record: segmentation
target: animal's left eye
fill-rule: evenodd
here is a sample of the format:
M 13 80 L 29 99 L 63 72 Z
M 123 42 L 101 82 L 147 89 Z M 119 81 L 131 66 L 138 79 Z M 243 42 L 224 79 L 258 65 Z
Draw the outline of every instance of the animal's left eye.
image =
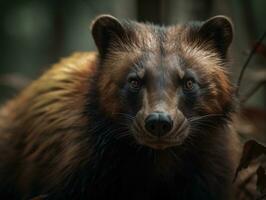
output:
M 141 87 L 141 81 L 137 78 L 130 78 L 129 80 L 130 88 L 134 90 L 139 90 Z
M 184 81 L 183 85 L 183 89 L 186 91 L 190 91 L 194 89 L 195 85 L 195 81 L 192 79 L 188 79 Z

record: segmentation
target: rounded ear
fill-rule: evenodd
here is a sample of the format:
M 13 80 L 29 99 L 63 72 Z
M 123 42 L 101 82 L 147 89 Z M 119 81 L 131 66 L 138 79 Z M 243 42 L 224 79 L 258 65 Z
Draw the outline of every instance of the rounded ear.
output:
M 123 39 L 125 35 L 125 31 L 122 25 L 117 18 L 114 17 L 110 15 L 100 15 L 92 22 L 91 27 L 92 35 L 99 52 L 101 56 L 104 56 L 107 52 L 110 46 L 110 44 L 118 40 L 122 40 Z
M 225 58 L 227 53 L 228 48 L 230 45 L 232 41 L 233 37 L 233 24 L 229 18 L 225 16 L 219 15 L 221 16 L 216 16 L 211 18 L 205 22 L 204 22 L 200 28 L 199 32 L 201 39 L 205 41 L 210 42 L 214 45 L 214 47 L 223 58 Z

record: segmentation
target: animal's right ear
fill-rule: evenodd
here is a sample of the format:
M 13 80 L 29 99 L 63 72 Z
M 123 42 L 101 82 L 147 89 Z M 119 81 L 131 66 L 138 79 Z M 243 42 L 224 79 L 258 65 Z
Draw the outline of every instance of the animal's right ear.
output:
M 117 47 L 125 37 L 125 30 L 122 25 L 117 18 L 114 17 L 110 15 L 100 15 L 92 22 L 91 29 L 93 38 L 100 54 L 100 55 L 104 57 L 110 48 L 112 46 L 113 46 Z

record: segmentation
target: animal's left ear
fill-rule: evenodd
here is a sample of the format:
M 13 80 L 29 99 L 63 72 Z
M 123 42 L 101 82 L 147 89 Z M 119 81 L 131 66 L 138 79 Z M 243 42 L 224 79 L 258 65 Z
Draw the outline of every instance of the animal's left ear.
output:
M 228 17 L 224 16 L 216 16 L 211 18 L 202 24 L 199 30 L 199 33 L 202 41 L 203 40 L 206 42 L 211 42 L 213 46 L 223 58 L 225 58 L 227 53 L 228 48 L 230 45 L 232 41 L 233 37 L 233 25 L 231 21 Z

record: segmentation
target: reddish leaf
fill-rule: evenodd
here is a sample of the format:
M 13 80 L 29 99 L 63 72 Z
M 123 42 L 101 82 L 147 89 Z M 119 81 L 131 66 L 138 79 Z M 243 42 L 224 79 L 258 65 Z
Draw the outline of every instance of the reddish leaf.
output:
M 237 177 L 239 172 L 243 169 L 245 169 L 249 166 L 251 162 L 263 154 L 266 154 L 266 147 L 262 145 L 257 143 L 257 142 L 253 140 L 249 140 L 251 141 L 246 142 L 244 146 L 242 155 L 239 166 L 238 167 L 236 171 L 235 177 L 234 179 L 235 181 Z
M 266 194 L 266 171 L 261 165 L 257 170 L 257 189 L 262 195 L 265 194 Z
M 256 54 L 257 53 L 265 57 L 266 57 L 266 44 L 265 46 L 262 42 L 261 44 L 259 44 L 256 50 Z M 257 45 L 256 44 L 255 42 L 253 46 Z

